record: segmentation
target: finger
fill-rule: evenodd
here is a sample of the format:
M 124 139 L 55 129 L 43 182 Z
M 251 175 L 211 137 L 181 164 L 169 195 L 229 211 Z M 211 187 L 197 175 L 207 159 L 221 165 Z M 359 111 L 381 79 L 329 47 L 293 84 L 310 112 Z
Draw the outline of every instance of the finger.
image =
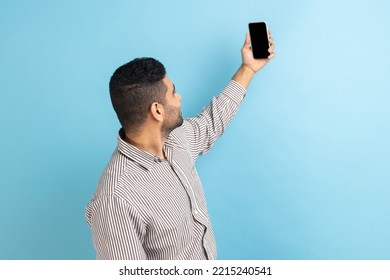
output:
M 275 48 L 275 46 L 273 43 L 268 49 L 269 53 L 273 52 Z
M 270 60 L 274 58 L 275 57 L 275 53 L 273 52 L 271 53 L 270 54 L 267 59 Z
M 272 45 L 273 45 L 274 40 L 272 39 L 274 38 L 270 37 L 268 39 L 269 44 Z
M 271 30 L 268 30 L 268 34 L 269 38 L 272 32 Z

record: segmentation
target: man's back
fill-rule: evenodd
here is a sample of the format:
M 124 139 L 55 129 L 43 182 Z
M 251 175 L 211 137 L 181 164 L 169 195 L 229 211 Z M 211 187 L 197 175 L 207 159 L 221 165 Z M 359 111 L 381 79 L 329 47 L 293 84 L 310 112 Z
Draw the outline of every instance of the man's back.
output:
M 91 226 L 98 259 L 200 259 L 215 258 L 216 253 L 214 236 L 208 216 L 204 193 L 195 169 L 194 162 L 186 145 L 183 128 L 176 129 L 166 143 L 167 160 L 161 159 L 129 145 L 119 138 L 118 145 L 107 167 L 101 177 L 95 194 L 87 210 L 86 216 L 88 222 Z M 203 245 L 203 237 L 208 245 L 209 256 L 207 256 Z

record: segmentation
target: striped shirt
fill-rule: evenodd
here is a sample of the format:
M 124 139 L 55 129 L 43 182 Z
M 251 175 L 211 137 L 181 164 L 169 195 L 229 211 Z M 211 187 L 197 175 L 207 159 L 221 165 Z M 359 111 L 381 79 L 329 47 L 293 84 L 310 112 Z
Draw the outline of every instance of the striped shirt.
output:
M 92 237 L 98 259 L 217 259 L 215 240 L 207 209 L 203 188 L 195 167 L 195 162 L 200 154 L 205 154 L 224 130 L 237 111 L 238 107 L 245 95 L 245 89 L 232 79 L 218 97 L 214 97 L 210 104 L 197 117 L 185 119 L 182 126 L 172 131 L 164 145 L 164 151 L 167 159 L 162 159 L 137 148 L 123 140 L 123 129 L 119 133 L 117 147 L 112 156 L 98 183 L 96 191 L 86 209 L 86 219 L 92 230 Z

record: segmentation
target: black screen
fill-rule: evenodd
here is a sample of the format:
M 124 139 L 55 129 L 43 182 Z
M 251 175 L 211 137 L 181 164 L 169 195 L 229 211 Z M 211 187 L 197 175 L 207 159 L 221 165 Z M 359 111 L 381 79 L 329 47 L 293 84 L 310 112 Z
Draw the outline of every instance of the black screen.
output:
M 264 22 L 258 22 L 256 23 L 249 23 L 249 29 L 251 40 L 251 44 L 254 58 L 258 59 L 259 58 L 267 58 L 269 55 L 268 49 L 269 47 L 267 30 L 266 23 Z

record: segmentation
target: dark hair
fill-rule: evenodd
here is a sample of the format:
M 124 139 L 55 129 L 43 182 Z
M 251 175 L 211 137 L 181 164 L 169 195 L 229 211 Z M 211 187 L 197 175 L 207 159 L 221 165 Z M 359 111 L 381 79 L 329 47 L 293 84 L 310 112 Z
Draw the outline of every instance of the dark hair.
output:
M 150 106 L 154 101 L 165 105 L 165 96 L 167 88 L 162 79 L 166 76 L 166 71 L 164 65 L 154 58 L 137 58 L 121 66 L 114 72 L 110 80 L 109 88 L 112 104 L 115 111 L 121 124 L 124 129 L 137 129 L 142 125 L 146 118 Z

